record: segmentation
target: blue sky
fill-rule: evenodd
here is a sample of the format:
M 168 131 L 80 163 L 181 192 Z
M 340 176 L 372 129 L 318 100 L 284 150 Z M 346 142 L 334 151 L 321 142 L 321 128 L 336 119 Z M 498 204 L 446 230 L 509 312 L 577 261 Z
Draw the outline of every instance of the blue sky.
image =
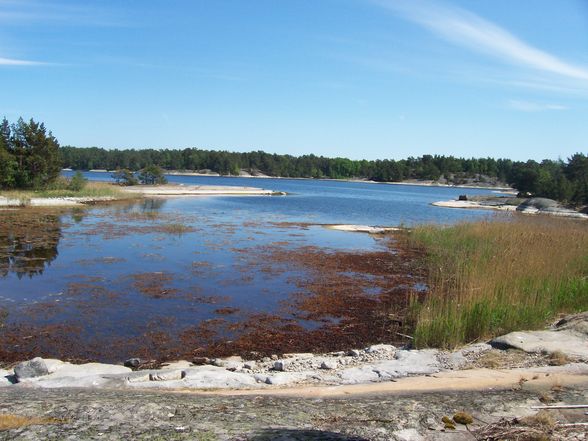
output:
M 0 0 L 0 113 L 13 122 L 20 116 L 44 121 L 63 145 L 98 146 L 109 148 L 175 148 L 194 147 L 240 151 L 259 150 L 297 155 L 308 153 L 366 159 L 386 158 L 397 159 L 425 154 L 449 154 L 468 157 L 507 157 L 518 160 L 568 158 L 573 152 L 588 152 L 588 0 L 476 0 L 462 1 L 408 0 L 146 0 L 106 1 Z

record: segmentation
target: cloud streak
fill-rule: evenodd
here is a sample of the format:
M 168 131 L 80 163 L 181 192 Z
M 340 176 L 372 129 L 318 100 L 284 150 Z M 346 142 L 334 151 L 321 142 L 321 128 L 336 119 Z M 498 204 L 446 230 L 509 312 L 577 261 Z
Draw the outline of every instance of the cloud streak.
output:
M 558 111 L 567 110 L 568 107 L 558 104 L 539 103 L 527 101 L 519 100 L 508 100 L 508 106 L 512 109 L 524 112 L 533 112 L 554 111 Z
M 46 65 L 46 63 L 34 61 L 17 59 L 8 58 L 0 57 L 0 66 L 35 66 Z
M 418 24 L 439 36 L 451 42 L 468 48 L 474 51 L 484 53 L 507 62 L 545 73 L 553 74 L 570 79 L 588 81 L 588 68 L 567 62 L 553 55 L 534 47 L 520 39 L 505 29 L 466 10 L 445 4 L 423 0 L 371 0 L 375 3 L 405 18 Z

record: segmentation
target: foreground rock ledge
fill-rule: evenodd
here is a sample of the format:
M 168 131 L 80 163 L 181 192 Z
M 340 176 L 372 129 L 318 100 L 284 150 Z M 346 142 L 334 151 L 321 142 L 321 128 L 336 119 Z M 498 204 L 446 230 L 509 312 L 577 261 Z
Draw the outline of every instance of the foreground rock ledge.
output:
M 499 337 L 490 342 L 467 346 L 454 352 L 446 352 L 433 349 L 417 350 L 399 349 L 391 345 L 374 345 L 364 349 L 324 354 L 286 354 L 281 358 L 276 357 L 257 360 L 243 360 L 239 357 L 199 361 L 207 364 L 199 365 L 186 361 L 171 362 L 160 369 L 134 371 L 126 366 L 92 363 L 76 365 L 58 360 L 37 358 L 21 363 L 10 370 L 0 370 L 0 387 L 17 388 L 59 388 L 66 387 L 136 389 L 192 389 L 269 390 L 286 387 L 363 385 L 376 384 L 381 391 L 384 383 L 394 382 L 407 377 L 428 377 L 427 384 L 406 383 L 409 388 L 425 388 L 459 387 L 460 379 L 469 378 L 470 386 L 482 388 L 501 384 L 506 387 L 523 375 L 546 376 L 553 374 L 575 376 L 588 376 L 588 312 L 566 317 L 548 330 L 516 332 Z M 509 348 L 528 355 L 516 364 L 508 364 Z M 507 374 L 502 371 L 474 370 L 486 367 L 519 367 Z M 484 357 L 489 358 L 484 366 Z

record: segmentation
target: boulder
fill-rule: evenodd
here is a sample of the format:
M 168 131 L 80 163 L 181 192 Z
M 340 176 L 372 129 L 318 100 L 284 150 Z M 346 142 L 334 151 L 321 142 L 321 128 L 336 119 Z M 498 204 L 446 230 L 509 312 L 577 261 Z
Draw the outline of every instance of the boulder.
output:
M 131 359 L 127 359 L 124 363 L 124 366 L 129 368 L 136 369 L 142 364 L 142 360 L 138 358 L 129 358 Z
M 559 331 L 569 331 L 584 335 L 588 337 L 588 311 L 577 314 L 570 315 L 562 319 L 555 324 L 555 329 Z
M 573 331 L 561 330 L 563 331 L 538 331 L 514 332 L 495 338 L 491 342 L 492 346 L 499 349 L 516 348 L 528 353 L 542 353 L 551 354 L 555 352 L 563 352 L 567 357 L 578 358 L 584 360 L 588 360 L 588 338 Z
M 22 381 L 20 380 L 26 379 L 44 376 L 49 374 L 49 371 L 45 362 L 42 358 L 36 357 L 34 359 L 20 363 L 14 369 L 14 373 L 18 382 Z
M 274 362 L 273 369 L 277 371 L 286 371 L 289 363 L 285 360 L 278 360 Z
M 322 362 L 320 368 L 322 369 L 331 370 L 336 369 L 339 365 L 338 361 L 335 359 L 327 359 L 323 361 Z

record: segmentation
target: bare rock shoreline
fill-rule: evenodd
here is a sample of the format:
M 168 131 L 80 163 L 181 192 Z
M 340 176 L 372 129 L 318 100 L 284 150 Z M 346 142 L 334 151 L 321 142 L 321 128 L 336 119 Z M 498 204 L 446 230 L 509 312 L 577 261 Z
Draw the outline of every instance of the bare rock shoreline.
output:
M 441 201 L 434 202 L 430 205 L 447 208 L 478 209 L 523 213 L 521 214 L 544 214 L 554 216 L 583 219 L 588 219 L 588 214 L 583 213 L 572 209 L 561 206 L 558 202 L 550 199 L 542 198 L 525 198 L 527 199 L 497 196 L 480 196 L 469 198 L 464 195 L 459 200 Z
M 293 354 L 252 361 L 231 358 L 207 360 L 209 364 L 197 366 L 187 361 L 172 363 L 160 369 L 134 371 L 124 366 L 93 364 L 73 365 L 55 360 L 30 360 L 0 374 L 6 380 L 0 388 L 0 440 L 77 439 L 206 440 L 247 441 L 275 440 L 398 441 L 444 441 L 517 439 L 522 440 L 587 440 L 585 405 L 588 399 L 588 312 L 567 317 L 547 330 L 511 333 L 483 344 L 471 345 L 454 352 L 431 350 L 413 351 L 382 344 L 343 353 L 320 354 Z M 469 425 L 458 424 L 460 411 Z M 24 422 L 10 426 L 12 416 Z M 16 375 L 24 376 L 13 385 Z M 3 416 L 9 422 L 2 428 Z
M 18 364 L 11 370 L 0 370 L 0 387 L 17 388 L 39 388 L 86 387 L 93 388 L 195 390 L 202 389 L 253 390 L 258 391 L 311 386 L 332 387 L 378 383 L 395 382 L 408 377 L 437 376 L 449 383 L 454 372 L 489 367 L 483 363 L 485 359 L 495 360 L 489 365 L 508 368 L 531 369 L 533 374 L 554 373 L 584 376 L 588 378 L 588 312 L 566 318 L 550 329 L 538 331 L 515 332 L 496 338 L 489 342 L 470 345 L 452 352 L 433 349 L 413 350 L 381 344 L 345 352 L 335 352 L 324 354 L 286 354 L 254 360 L 244 360 L 239 357 L 219 359 L 197 359 L 166 364 L 158 369 L 132 370 L 141 366 L 141 359 L 128 359 L 124 366 L 94 363 L 76 365 L 58 360 L 37 358 Z M 494 374 L 491 381 L 512 381 L 511 377 Z M 527 356 L 512 361 L 510 354 L 513 349 Z

